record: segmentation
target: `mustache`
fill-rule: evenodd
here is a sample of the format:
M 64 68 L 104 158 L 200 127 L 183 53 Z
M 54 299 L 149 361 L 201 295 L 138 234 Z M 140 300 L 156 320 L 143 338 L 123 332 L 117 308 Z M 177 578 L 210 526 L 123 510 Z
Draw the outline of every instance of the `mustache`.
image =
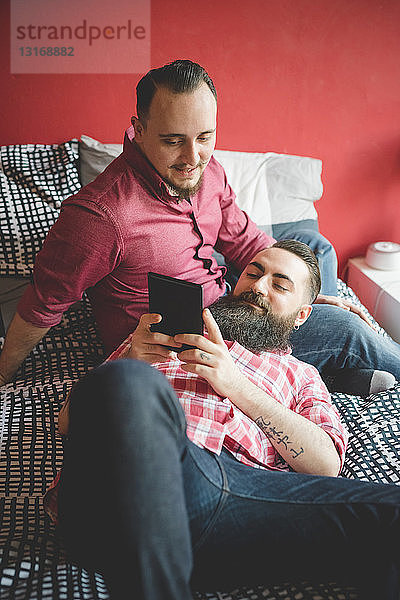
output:
M 192 169 L 196 168 L 200 166 L 206 165 L 208 161 L 200 161 L 195 165 L 189 165 L 185 163 L 175 164 L 171 165 L 170 169 L 171 168 L 186 169 Z
M 243 292 L 238 296 L 234 297 L 236 302 L 244 302 L 252 304 L 263 310 L 268 314 L 270 311 L 271 307 L 269 303 L 265 297 L 260 293 L 252 290 L 248 290 Z

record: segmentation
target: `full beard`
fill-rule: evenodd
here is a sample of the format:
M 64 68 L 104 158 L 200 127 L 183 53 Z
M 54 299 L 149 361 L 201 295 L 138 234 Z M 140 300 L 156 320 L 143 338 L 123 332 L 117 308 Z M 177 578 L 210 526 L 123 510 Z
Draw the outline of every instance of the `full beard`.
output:
M 247 291 L 237 296 L 230 295 L 222 297 L 209 307 L 212 314 L 218 325 L 224 340 L 236 341 L 247 349 L 256 354 L 266 351 L 287 351 L 290 347 L 289 337 L 294 328 L 297 312 L 284 317 L 274 315 L 269 304 L 262 295 L 252 291 Z

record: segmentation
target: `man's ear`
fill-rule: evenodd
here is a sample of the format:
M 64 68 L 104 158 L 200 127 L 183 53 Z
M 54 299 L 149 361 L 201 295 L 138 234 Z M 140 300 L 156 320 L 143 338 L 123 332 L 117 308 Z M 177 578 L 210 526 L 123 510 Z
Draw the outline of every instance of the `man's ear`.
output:
M 139 143 L 141 142 L 143 135 L 145 131 L 145 128 L 143 124 L 139 119 L 138 117 L 134 116 L 132 116 L 131 121 L 132 126 L 134 127 L 135 135 L 135 141 Z
M 304 305 L 300 308 L 295 321 L 295 327 L 299 327 L 307 320 L 310 315 L 312 311 L 312 306 L 308 304 Z

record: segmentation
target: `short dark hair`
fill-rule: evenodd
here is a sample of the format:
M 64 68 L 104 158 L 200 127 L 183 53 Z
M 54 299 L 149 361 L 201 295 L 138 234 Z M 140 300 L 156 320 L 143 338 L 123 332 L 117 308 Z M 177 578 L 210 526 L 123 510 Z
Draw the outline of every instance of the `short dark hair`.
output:
M 311 305 L 314 302 L 320 291 L 321 287 L 321 278 L 320 271 L 317 259 L 314 253 L 308 245 L 293 239 L 288 239 L 275 242 L 271 247 L 283 249 L 294 254 L 302 259 L 306 263 L 309 273 L 308 300 Z
M 161 67 L 150 70 L 139 82 L 136 87 L 137 99 L 137 114 L 140 120 L 144 121 L 147 119 L 151 103 L 155 93 L 158 87 L 162 86 L 175 93 L 189 93 L 195 91 L 205 81 L 217 101 L 217 93 L 212 80 L 203 67 L 193 61 L 187 60 L 177 60 Z

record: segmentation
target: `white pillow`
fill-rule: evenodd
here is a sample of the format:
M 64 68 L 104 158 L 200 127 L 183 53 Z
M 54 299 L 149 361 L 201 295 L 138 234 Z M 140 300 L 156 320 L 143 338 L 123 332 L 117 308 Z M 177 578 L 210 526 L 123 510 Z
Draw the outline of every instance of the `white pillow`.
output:
M 228 180 L 236 194 L 238 205 L 260 226 L 299 221 L 307 219 L 317 219 L 317 213 L 313 203 L 322 197 L 323 187 L 321 179 L 322 161 L 314 158 L 272 153 L 263 153 L 241 152 L 215 150 L 214 157 L 219 161 L 226 171 Z
M 82 185 L 85 186 L 96 178 L 108 165 L 113 160 L 121 153 L 123 148 L 122 144 L 104 144 L 86 135 L 82 135 L 79 143 L 80 163 L 80 176 Z

